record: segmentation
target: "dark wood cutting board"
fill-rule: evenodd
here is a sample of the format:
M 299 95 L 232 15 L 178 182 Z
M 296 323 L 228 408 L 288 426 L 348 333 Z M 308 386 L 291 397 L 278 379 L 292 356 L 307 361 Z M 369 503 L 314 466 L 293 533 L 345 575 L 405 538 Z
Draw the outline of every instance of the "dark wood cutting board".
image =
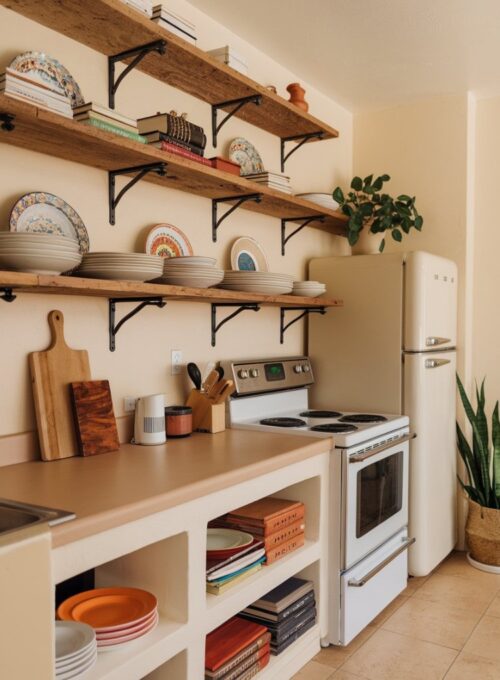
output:
M 120 447 L 109 382 L 107 380 L 93 381 L 72 382 L 70 387 L 73 403 L 77 438 L 80 452 L 84 456 L 88 456 L 115 451 Z

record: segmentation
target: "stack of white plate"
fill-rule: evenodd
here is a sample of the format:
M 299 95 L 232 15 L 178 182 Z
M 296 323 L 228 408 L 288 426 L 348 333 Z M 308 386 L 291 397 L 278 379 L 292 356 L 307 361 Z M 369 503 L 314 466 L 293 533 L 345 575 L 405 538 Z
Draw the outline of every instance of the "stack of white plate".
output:
M 174 285 L 201 288 L 207 288 L 216 285 L 221 282 L 224 276 L 224 271 L 216 267 L 216 260 L 212 258 L 200 256 L 183 256 L 181 257 L 163 258 L 164 265 L 163 274 L 161 278 L 162 282 Z
M 77 241 L 68 238 L 45 233 L 11 232 L 0 232 L 0 269 L 51 275 L 69 271 L 80 264 L 82 258 Z
M 293 287 L 292 294 L 297 296 L 310 297 L 316 297 L 321 295 L 326 292 L 326 287 L 323 283 L 316 281 L 293 281 Z
M 331 194 L 325 193 L 303 193 L 301 194 L 296 194 L 296 196 L 317 204 L 325 208 L 332 210 L 338 210 L 339 205 L 333 198 Z
M 55 677 L 59 680 L 68 680 L 72 678 L 78 678 L 95 664 L 97 657 L 97 643 L 95 631 L 91 626 L 83 623 L 71 621 L 55 621 Z
M 243 292 L 251 292 L 266 295 L 274 295 L 287 294 L 292 291 L 293 283 L 293 277 L 287 274 L 252 271 L 226 271 L 223 282 L 218 287 L 230 290 L 235 290 Z
M 163 266 L 163 259 L 155 255 L 131 253 L 96 252 L 84 254 L 81 265 L 74 275 L 86 278 L 92 278 L 116 280 L 147 281 L 158 278 L 162 274 Z

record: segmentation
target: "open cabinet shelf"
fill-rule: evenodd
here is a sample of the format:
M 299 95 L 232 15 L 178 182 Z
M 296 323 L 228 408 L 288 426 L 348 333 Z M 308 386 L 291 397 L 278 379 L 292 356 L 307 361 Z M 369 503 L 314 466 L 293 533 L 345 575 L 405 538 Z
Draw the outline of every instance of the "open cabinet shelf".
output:
M 252 104 L 244 106 L 236 115 L 243 120 L 282 138 L 321 132 L 323 140 L 339 136 L 337 130 L 296 107 L 251 79 L 219 62 L 200 49 L 183 40 L 118 0 L 86 0 L 83 4 L 78 0 L 43 0 L 0 0 L 0 4 L 65 35 L 97 51 L 109 56 L 161 39 L 167 42 L 165 55 L 148 54 L 138 66 L 140 70 L 161 81 L 177 88 L 210 104 L 217 104 L 238 98 L 260 95 L 262 99 L 259 106 Z

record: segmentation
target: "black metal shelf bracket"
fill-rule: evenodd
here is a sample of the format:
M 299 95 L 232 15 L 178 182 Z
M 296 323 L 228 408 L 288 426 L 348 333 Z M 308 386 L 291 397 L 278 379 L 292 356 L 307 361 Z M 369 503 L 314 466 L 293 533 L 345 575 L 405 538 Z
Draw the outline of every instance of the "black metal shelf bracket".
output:
M 12 288 L 8 287 L 3 287 L 5 288 L 0 288 L 0 299 L 6 302 L 13 302 L 17 297 L 13 292 Z
M 284 336 L 287 329 L 294 324 L 309 314 L 314 313 L 318 313 L 322 315 L 326 313 L 326 307 L 280 307 L 280 344 L 284 344 Z M 301 313 L 285 325 L 285 313 L 288 311 L 300 311 Z
M 245 310 L 260 311 L 260 306 L 255 303 L 244 303 L 240 304 L 234 303 L 211 303 L 211 344 L 214 348 L 216 344 L 216 335 L 222 326 Z M 221 307 L 225 308 L 232 307 L 237 307 L 237 309 L 217 324 L 217 308 Z
M 108 300 L 109 310 L 109 350 L 114 353 L 116 346 L 116 335 L 122 326 L 129 320 L 136 315 L 143 309 L 148 306 L 155 306 L 162 308 L 166 306 L 166 302 L 160 297 L 140 297 L 124 298 L 111 298 Z M 119 322 L 115 324 L 116 306 L 119 303 L 134 303 L 135 301 L 140 303 L 130 312 L 123 317 Z
M 257 94 L 230 100 L 211 105 L 212 113 L 212 142 L 214 149 L 217 145 L 217 137 L 218 133 L 225 123 L 241 109 L 245 104 L 252 103 L 258 106 L 262 101 L 262 95 Z M 217 124 L 217 114 L 219 109 L 224 109 L 230 106 L 235 107 Z
M 312 139 L 318 139 L 320 140 L 325 136 L 323 131 L 316 132 L 292 136 L 281 138 L 280 147 L 281 168 L 281 172 L 284 172 L 285 168 L 285 164 L 289 157 L 299 149 L 304 144 Z M 298 142 L 289 152 L 285 154 L 285 143 L 291 141 Z
M 154 172 L 161 176 L 166 176 L 167 162 L 157 162 L 155 163 L 142 165 L 110 171 L 108 171 L 108 191 L 109 213 L 109 223 L 115 225 L 115 218 L 116 208 L 119 202 L 126 192 L 149 173 Z M 121 190 L 115 197 L 116 177 L 122 175 L 128 175 L 133 173 L 137 173 Z
M 14 124 L 15 115 L 2 112 L 0 115 L 0 128 L 2 131 L 9 132 L 13 131 L 15 128 L 15 122 Z
M 113 110 L 115 106 L 115 95 L 119 86 L 128 73 L 138 65 L 147 54 L 155 51 L 162 55 L 166 52 L 166 40 L 157 40 L 152 42 L 108 57 L 108 105 Z M 115 67 L 116 63 L 132 57 L 134 57 L 132 61 L 126 67 L 115 80 Z
M 284 257 L 286 243 L 295 235 L 312 222 L 319 222 L 323 223 L 325 220 L 325 216 L 317 215 L 312 216 L 307 216 L 295 218 L 281 218 L 281 253 Z M 287 222 L 303 222 L 286 237 L 286 226 Z
M 260 203 L 262 199 L 262 193 L 252 193 L 254 194 L 239 195 L 235 196 L 212 199 L 212 241 L 217 243 L 217 231 L 220 225 L 227 217 L 244 203 L 248 201 L 255 201 L 256 203 Z M 232 206 L 218 219 L 218 203 L 233 201 L 234 200 L 237 202 Z

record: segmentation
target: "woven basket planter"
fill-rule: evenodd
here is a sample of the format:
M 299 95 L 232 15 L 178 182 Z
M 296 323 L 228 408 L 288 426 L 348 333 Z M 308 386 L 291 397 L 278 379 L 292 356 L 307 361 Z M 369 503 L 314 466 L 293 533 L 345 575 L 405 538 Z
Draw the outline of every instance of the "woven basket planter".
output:
M 469 510 L 466 527 L 466 535 L 471 557 L 479 563 L 496 567 L 500 567 L 500 510 L 484 507 L 469 499 Z

